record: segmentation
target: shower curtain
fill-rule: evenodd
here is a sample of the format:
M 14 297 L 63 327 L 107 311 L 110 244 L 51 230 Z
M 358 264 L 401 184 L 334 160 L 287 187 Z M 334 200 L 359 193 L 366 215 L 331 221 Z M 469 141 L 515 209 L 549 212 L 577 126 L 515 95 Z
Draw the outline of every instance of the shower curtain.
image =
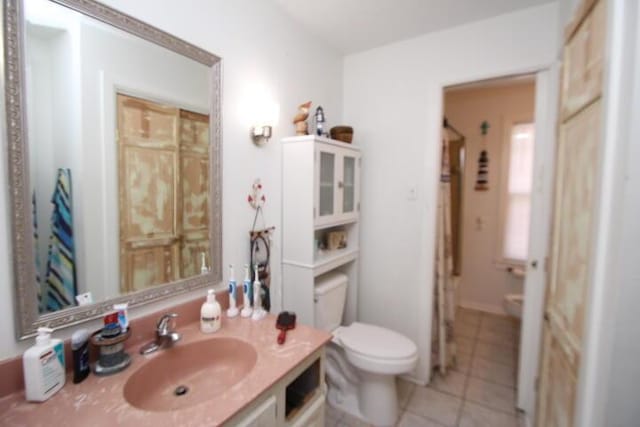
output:
M 455 290 L 453 279 L 453 264 L 452 249 L 450 181 L 449 140 L 446 129 L 442 128 L 442 145 L 441 170 L 437 212 L 437 236 L 433 318 L 432 325 L 432 368 L 438 368 L 441 374 L 446 374 L 447 368 L 455 363 L 456 349 L 454 338 Z

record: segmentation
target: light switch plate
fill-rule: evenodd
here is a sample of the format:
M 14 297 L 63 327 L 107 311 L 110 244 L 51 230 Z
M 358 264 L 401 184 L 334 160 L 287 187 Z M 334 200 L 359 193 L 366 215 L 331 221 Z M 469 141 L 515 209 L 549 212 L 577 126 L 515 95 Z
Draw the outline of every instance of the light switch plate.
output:
M 409 185 L 407 189 L 407 200 L 417 200 L 417 189 L 415 185 Z

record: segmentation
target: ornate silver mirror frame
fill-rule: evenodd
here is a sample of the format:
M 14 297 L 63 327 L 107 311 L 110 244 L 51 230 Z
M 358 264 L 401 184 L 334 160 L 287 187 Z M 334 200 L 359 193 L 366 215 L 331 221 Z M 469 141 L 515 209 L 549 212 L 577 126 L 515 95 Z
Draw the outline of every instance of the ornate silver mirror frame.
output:
M 13 261 L 15 293 L 16 336 L 21 340 L 33 335 L 38 327 L 46 325 L 54 329 L 74 325 L 95 318 L 112 309 L 113 303 L 128 302 L 130 308 L 222 282 L 221 245 L 221 115 L 220 58 L 208 52 L 114 9 L 91 0 L 50 0 L 54 2 L 163 47 L 210 67 L 210 152 L 211 272 L 144 290 L 86 306 L 78 306 L 51 313 L 40 315 L 37 308 L 37 291 L 34 285 L 35 271 L 32 237 L 32 214 L 31 210 L 28 156 L 29 150 L 26 115 L 23 0 L 4 0 L 4 59 L 6 124 L 7 128 L 9 173 L 13 243 Z

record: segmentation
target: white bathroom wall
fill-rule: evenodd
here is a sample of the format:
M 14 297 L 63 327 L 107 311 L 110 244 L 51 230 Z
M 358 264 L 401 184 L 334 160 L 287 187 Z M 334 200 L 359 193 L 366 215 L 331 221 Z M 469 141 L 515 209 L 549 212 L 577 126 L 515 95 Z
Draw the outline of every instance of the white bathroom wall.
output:
M 462 211 L 462 256 L 459 294 L 460 306 L 503 314 L 503 298 L 505 294 L 523 292 L 523 279 L 508 272 L 507 267 L 499 257 L 500 240 L 504 223 L 500 215 L 500 203 L 508 169 L 504 165 L 504 155 L 508 147 L 511 126 L 513 122 L 534 121 L 535 85 L 533 81 L 493 83 L 486 86 L 476 86 L 469 88 L 456 88 L 446 91 L 444 101 L 444 113 L 451 125 L 465 135 L 465 162 Z M 479 155 L 484 148 L 489 154 L 489 189 L 485 191 L 475 191 Z M 482 145 L 480 125 L 485 119 L 490 125 L 486 139 L 486 146 Z
M 254 178 L 261 177 L 266 195 L 265 216 L 268 225 L 276 225 L 272 265 L 273 312 L 280 309 L 280 213 L 281 149 L 279 140 L 294 133 L 291 120 L 299 104 L 310 99 L 325 109 L 329 127 L 342 122 L 342 58 L 340 54 L 306 33 L 273 3 L 261 0 L 209 1 L 188 0 L 177 2 L 111 0 L 106 3 L 222 57 L 223 109 L 223 147 L 223 265 L 246 263 L 249 254 L 248 235 L 254 213 L 245 201 Z M 0 175 L 0 265 L 0 345 L 0 359 L 18 355 L 32 342 L 16 342 L 14 328 L 14 305 L 8 182 L 7 167 L 2 167 Z M 260 93 L 269 94 L 280 106 L 280 118 L 274 129 L 274 136 L 266 146 L 256 147 L 249 138 L 251 120 L 248 116 L 251 105 Z M 132 311 L 133 316 L 151 312 L 205 294 L 202 290 Z M 7 164 L 6 152 L 5 123 L 2 119 L 1 130 L 3 150 L 0 159 L 3 165 Z M 62 338 L 70 336 L 74 328 L 69 328 L 56 334 Z M 96 329 L 100 322 L 95 320 L 85 326 Z M 4 103 L 0 110 L 4 118 Z
M 361 286 L 359 294 L 359 317 L 364 321 L 392 328 L 405 334 L 418 344 L 420 359 L 414 378 L 421 382 L 428 382 L 435 237 L 435 210 L 439 157 L 439 137 L 442 120 L 442 86 L 488 78 L 521 73 L 547 67 L 555 58 L 557 50 L 557 3 L 540 6 L 404 41 L 346 57 L 344 72 L 344 121 L 355 128 L 354 142 L 363 148 L 361 224 Z M 410 195 L 415 188 L 417 196 L 414 200 Z

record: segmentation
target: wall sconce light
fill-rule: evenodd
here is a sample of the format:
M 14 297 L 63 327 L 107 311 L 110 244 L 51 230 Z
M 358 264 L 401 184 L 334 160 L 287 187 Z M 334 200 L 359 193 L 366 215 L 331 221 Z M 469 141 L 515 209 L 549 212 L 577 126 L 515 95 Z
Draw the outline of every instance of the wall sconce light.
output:
M 265 125 L 263 126 L 256 126 L 252 127 L 251 131 L 251 135 L 253 142 L 257 145 L 261 145 L 266 144 L 272 135 L 272 125 Z
M 275 102 L 269 93 L 263 91 L 255 94 L 252 98 L 250 109 L 250 122 L 252 125 L 250 133 L 252 139 L 255 144 L 260 146 L 266 144 L 272 136 L 274 126 L 278 123 L 279 115 L 279 104 Z

